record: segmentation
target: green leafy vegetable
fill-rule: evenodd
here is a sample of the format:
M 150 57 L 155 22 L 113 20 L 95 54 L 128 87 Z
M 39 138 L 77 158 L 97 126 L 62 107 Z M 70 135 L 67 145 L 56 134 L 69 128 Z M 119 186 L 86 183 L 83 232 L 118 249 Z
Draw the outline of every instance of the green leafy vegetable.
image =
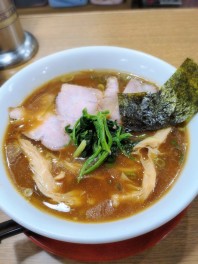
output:
M 87 158 L 82 167 L 80 173 L 78 177 L 79 182 L 83 177 L 85 175 L 93 171 L 106 161 L 111 162 L 115 161 L 117 155 L 121 152 L 129 158 L 133 147 L 137 143 L 131 142 L 131 134 L 124 131 L 123 127 L 119 126 L 116 121 L 108 120 L 107 117 L 109 111 L 99 112 L 95 115 L 90 115 L 85 108 L 82 113 L 82 117 L 77 121 L 72 130 L 69 125 L 64 130 L 70 135 L 71 139 L 76 146 L 78 146 L 74 153 L 74 157 L 79 157 Z
M 190 59 L 186 59 L 182 65 L 178 69 L 160 89 L 158 92 L 152 94 L 147 93 L 118 94 L 120 113 L 124 126 L 130 131 L 137 131 L 154 130 L 178 124 L 189 120 L 194 114 L 198 112 L 198 65 Z

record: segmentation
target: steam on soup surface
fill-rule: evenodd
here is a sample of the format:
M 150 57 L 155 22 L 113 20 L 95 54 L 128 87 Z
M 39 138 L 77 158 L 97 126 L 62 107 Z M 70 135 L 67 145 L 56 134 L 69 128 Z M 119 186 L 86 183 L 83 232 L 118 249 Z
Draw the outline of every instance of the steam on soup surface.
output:
M 10 121 L 5 138 L 4 151 L 10 177 L 21 194 L 35 206 L 54 215 L 74 221 L 91 222 L 111 221 L 130 216 L 148 207 L 162 197 L 173 184 L 181 170 L 186 156 L 188 139 L 185 124 L 178 126 L 166 128 L 157 131 L 141 132 L 125 131 L 119 111 L 117 93 L 149 92 L 153 93 L 158 90 L 157 86 L 130 74 L 102 71 L 82 71 L 65 75 L 52 80 L 40 87 L 32 94 L 18 107 L 10 109 Z

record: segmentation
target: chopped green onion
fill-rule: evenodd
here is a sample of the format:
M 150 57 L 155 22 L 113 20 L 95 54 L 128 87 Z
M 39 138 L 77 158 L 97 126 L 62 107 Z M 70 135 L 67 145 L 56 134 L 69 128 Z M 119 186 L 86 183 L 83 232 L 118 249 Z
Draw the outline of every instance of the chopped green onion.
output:
M 33 190 L 30 188 L 24 188 L 23 191 L 24 196 L 27 197 L 31 197 L 33 193 Z
M 156 157 L 154 160 L 155 165 L 160 169 L 164 168 L 166 164 L 164 160 L 162 158 Z

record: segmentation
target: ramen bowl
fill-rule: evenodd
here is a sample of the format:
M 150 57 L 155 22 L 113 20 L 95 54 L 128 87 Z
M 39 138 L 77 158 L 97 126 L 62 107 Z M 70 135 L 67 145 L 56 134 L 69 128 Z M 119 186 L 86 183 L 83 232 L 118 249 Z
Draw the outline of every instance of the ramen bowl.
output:
M 195 116 L 188 125 L 189 131 L 190 144 L 187 158 L 184 168 L 171 189 L 159 200 L 151 206 L 141 212 L 129 217 L 115 221 L 94 223 L 85 223 L 68 221 L 54 216 L 38 209 L 20 195 L 12 183 L 7 174 L 3 152 L 1 150 L 0 163 L 0 208 L 14 220 L 25 228 L 43 236 L 61 241 L 86 244 L 94 244 L 107 243 L 125 240 L 139 236 L 149 232 L 163 225 L 175 217 L 188 206 L 198 193 L 198 181 L 195 168 L 198 145 L 197 137 L 198 131 L 198 116 Z M 177 70 L 169 64 L 155 57 L 138 51 L 116 47 L 94 46 L 90 47 L 75 48 L 57 53 L 41 59 L 24 68 L 7 81 L 0 89 L 0 103 L 1 107 L 0 118 L 0 134 L 1 142 L 0 147 L 3 148 L 4 141 L 4 137 L 9 120 L 9 115 L 8 108 L 18 106 L 37 88 L 48 81 L 56 77 L 67 73 L 76 72 L 81 70 L 96 69 L 115 70 L 121 72 L 128 72 L 153 82 L 160 86 Z

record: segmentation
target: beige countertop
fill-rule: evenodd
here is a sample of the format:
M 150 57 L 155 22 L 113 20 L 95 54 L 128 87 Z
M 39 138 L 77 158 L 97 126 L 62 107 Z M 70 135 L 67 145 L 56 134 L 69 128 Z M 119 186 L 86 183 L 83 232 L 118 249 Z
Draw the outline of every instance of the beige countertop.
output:
M 39 51 L 29 63 L 49 54 L 66 49 L 80 46 L 99 45 L 109 45 L 125 47 L 146 52 L 158 57 L 177 67 L 183 62 L 186 57 L 191 57 L 198 63 L 198 9 L 180 9 L 157 9 L 118 11 L 73 13 L 26 15 L 21 15 L 20 19 L 24 29 L 34 34 L 39 43 Z M 193 264 L 198 263 L 198 209 L 198 199 L 195 199 L 189 209 L 185 216 L 174 230 L 163 240 L 154 247 L 147 250 L 139 255 L 112 262 L 117 263 L 148 264 L 152 263 L 169 264 Z M 47 253 L 31 242 L 23 233 L 16 236 L 2 241 L 0 248 L 0 264 L 9 263 L 9 264 L 58 263 L 64 263 L 73 264 L 78 262 L 67 259 L 64 260 Z M 0 72 L 0 81 L 4 81 L 25 65 L 8 70 Z M 10 218 L 1 211 L 0 212 L 0 222 Z

